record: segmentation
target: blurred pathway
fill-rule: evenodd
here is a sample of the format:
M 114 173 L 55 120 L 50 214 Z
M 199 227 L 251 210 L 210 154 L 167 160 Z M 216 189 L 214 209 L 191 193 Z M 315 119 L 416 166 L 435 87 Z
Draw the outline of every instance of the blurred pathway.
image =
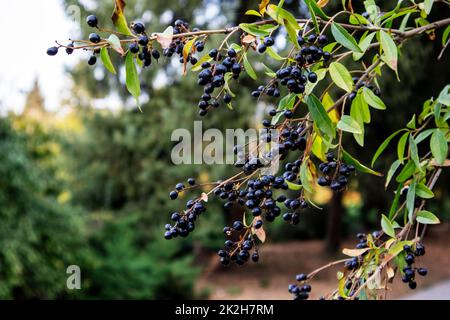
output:
M 418 291 L 417 293 L 409 295 L 403 297 L 402 300 L 450 300 L 450 279 L 439 284 L 434 285 L 426 289 Z

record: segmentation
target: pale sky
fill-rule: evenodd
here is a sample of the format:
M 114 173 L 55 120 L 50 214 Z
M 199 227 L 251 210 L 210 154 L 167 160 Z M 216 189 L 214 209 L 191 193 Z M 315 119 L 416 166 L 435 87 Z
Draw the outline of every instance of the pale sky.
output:
M 0 50 L 0 114 L 4 114 L 8 110 L 21 111 L 25 100 L 25 94 L 31 87 L 36 76 L 39 78 L 45 99 L 46 107 L 50 110 L 58 110 L 59 102 L 70 84 L 70 80 L 64 73 L 64 65 L 74 65 L 82 56 L 74 54 L 69 57 L 62 49 L 56 57 L 50 57 L 46 55 L 46 49 L 54 44 L 55 39 L 66 43 L 69 37 L 75 37 L 79 29 L 79 22 L 67 17 L 59 0 L 16 0 L 12 1 L 6 0 L 0 0 L 0 34 L 2 41 L 2 50 Z M 77 18 L 77 7 L 68 14 Z

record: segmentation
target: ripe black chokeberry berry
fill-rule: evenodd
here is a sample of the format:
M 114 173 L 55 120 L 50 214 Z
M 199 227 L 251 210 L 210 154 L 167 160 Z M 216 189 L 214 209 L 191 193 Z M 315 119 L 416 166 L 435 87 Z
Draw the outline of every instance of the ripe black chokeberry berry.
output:
M 268 36 L 269 37 L 265 37 L 264 40 L 264 44 L 268 47 L 270 47 L 274 45 L 274 39 L 272 37 Z
M 327 43 L 328 41 L 327 37 L 324 35 L 320 35 L 317 40 L 319 44 L 321 44 L 322 45 Z
M 130 52 L 136 54 L 134 53 L 138 53 L 140 49 L 139 50 L 139 46 L 135 43 L 131 43 L 133 44 L 130 44 L 129 48 Z
M 277 110 L 276 109 L 272 109 L 269 111 L 269 115 L 273 117 L 274 116 L 277 114 Z
M 178 198 L 178 192 L 176 191 L 171 191 L 169 195 L 172 200 L 174 200 Z
M 89 41 L 91 41 L 93 43 L 98 43 L 102 40 L 101 39 L 99 35 L 95 33 L 91 33 L 89 36 Z
M 88 63 L 88 65 L 92 66 L 96 64 L 97 60 L 96 56 L 94 55 L 93 55 L 89 58 Z
M 132 26 L 133 31 L 138 34 L 140 34 L 144 32 L 145 31 L 145 27 L 143 23 L 139 22 L 135 22 Z
M 308 75 L 308 80 L 313 83 L 315 83 L 318 79 L 317 74 L 313 72 L 310 72 Z
M 160 58 L 160 52 L 158 50 L 154 49 L 153 49 L 151 53 L 153 58 L 157 60 Z
M 198 41 L 195 43 L 195 47 L 198 52 L 202 52 L 204 50 L 204 46 L 203 42 Z
M 74 49 L 73 50 L 74 45 L 73 43 L 69 43 L 66 48 L 66 50 L 65 50 L 68 55 L 71 55 L 73 53 Z
M 300 282 L 303 281 L 307 280 L 307 275 L 302 273 L 303 274 L 299 274 L 296 276 L 296 280 Z
M 209 56 L 212 58 L 216 58 L 218 54 L 218 50 L 217 49 L 213 49 L 209 52 Z
M 139 44 L 142 46 L 147 46 L 149 42 L 149 40 L 147 36 L 145 35 L 143 35 L 139 37 Z
M 58 53 L 58 49 L 60 48 L 57 47 L 51 47 L 47 49 L 47 54 L 50 56 L 54 56 Z
M 316 35 L 314 34 L 312 34 L 308 36 L 308 42 L 310 43 L 314 43 L 316 40 Z
M 418 274 L 422 276 L 426 276 L 428 272 L 429 271 L 425 268 L 421 268 L 417 269 Z
M 194 178 L 190 178 L 187 180 L 189 185 L 193 186 L 197 183 L 196 182 Z
M 262 43 L 258 45 L 257 50 L 258 52 L 262 54 L 263 53 L 265 52 L 267 48 L 265 44 Z
M 98 26 L 98 20 L 96 16 L 94 15 L 89 15 L 86 20 L 86 21 L 89 26 L 94 28 Z
M 229 103 L 231 102 L 232 98 L 232 96 L 228 93 L 226 94 L 225 94 L 223 98 L 224 102 L 228 104 Z
M 291 110 L 288 110 L 284 111 L 284 116 L 288 119 L 292 119 L 293 117 L 293 112 Z

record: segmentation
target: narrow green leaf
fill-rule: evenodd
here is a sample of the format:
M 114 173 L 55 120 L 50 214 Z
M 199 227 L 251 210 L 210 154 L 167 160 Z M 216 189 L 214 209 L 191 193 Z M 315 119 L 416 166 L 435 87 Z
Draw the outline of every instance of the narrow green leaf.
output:
M 128 90 L 133 96 L 136 100 L 137 105 L 140 107 L 139 105 L 140 87 L 140 82 L 133 56 L 134 55 L 129 52 L 126 57 L 125 61 L 126 81 L 126 86 Z
M 359 47 L 354 38 L 348 32 L 348 31 L 338 24 L 334 22 L 333 21 L 331 28 L 331 30 L 332 34 L 336 41 L 348 49 L 354 52 L 361 53 L 362 53 L 362 51 Z
M 329 19 L 329 15 L 328 17 L 323 10 L 318 6 L 315 0 L 305 0 L 305 3 L 309 4 L 307 5 L 311 4 L 311 7 L 314 13 L 321 18 L 327 20 Z
M 415 130 L 416 128 L 416 119 L 415 114 L 414 114 L 411 119 L 407 124 L 406 127 L 410 129 Z
M 409 141 L 409 147 L 411 155 L 411 157 L 415 164 L 418 169 L 422 171 L 420 163 L 420 159 L 419 157 L 417 145 L 412 134 L 410 134 Z
M 362 130 L 360 126 L 357 121 L 352 118 L 352 117 L 347 115 L 343 115 L 337 125 L 337 128 L 343 131 L 359 134 L 361 134 Z
M 132 34 L 128 26 L 128 24 L 124 14 L 124 11 L 126 4 L 124 0 L 116 0 L 115 2 L 115 6 L 114 11 L 112 16 L 112 20 L 117 30 L 121 33 L 132 36 Z
M 413 175 L 416 169 L 416 167 L 413 161 L 410 160 L 403 168 L 399 174 L 396 178 L 396 181 L 400 183 L 405 182 L 407 179 Z
M 269 35 L 271 33 L 257 26 L 257 25 L 245 23 L 242 23 L 238 25 L 241 29 L 249 34 L 256 36 L 264 37 Z
M 414 243 L 411 241 L 399 241 L 390 247 L 389 252 L 388 250 L 389 255 L 396 256 L 400 254 L 404 249 L 403 249 L 405 245 L 410 245 L 410 246 Z M 403 261 L 405 260 L 403 259 L 402 259 Z
M 361 48 L 362 53 L 354 52 L 352 53 L 353 57 L 354 60 L 357 61 L 363 57 L 364 55 L 364 54 L 370 45 L 373 39 L 376 34 L 375 32 L 371 32 L 373 33 L 369 33 L 367 36 L 360 40 L 359 44 L 360 50 Z
M 387 109 L 383 101 L 377 96 L 373 93 L 373 91 L 366 87 L 364 87 L 363 90 L 363 96 L 368 105 L 376 109 L 383 110 Z
M 289 189 L 295 191 L 301 190 L 303 186 L 301 185 L 296 184 L 291 182 L 287 180 L 285 180 L 286 184 L 287 184 Z
M 425 11 L 427 15 L 430 14 L 433 4 L 434 0 L 424 0 L 424 11 Z
M 450 85 L 448 85 L 444 87 L 444 88 L 440 93 L 437 100 L 442 104 L 446 106 L 450 106 Z
M 445 46 L 447 42 L 447 40 L 450 34 L 450 25 L 448 26 L 447 26 L 443 33 L 442 38 L 442 46 Z
M 247 57 L 247 55 L 245 52 L 243 56 L 244 68 L 247 73 L 253 80 L 257 80 L 257 76 Z
M 391 206 L 389 213 L 389 219 L 392 219 L 397 210 L 399 202 L 401 195 L 401 190 L 403 186 L 400 184 L 399 184 L 395 193 L 394 199 Z
M 309 159 L 307 161 L 303 161 L 300 168 L 300 179 L 302 183 L 302 185 L 307 192 L 311 193 L 313 192 L 313 188 L 310 182 L 310 176 L 309 169 L 308 165 Z
M 371 169 L 364 165 L 359 161 L 350 155 L 348 152 L 343 149 L 342 150 L 342 157 L 345 162 L 345 163 L 353 165 L 357 170 L 363 173 L 366 173 L 378 176 L 382 176 L 382 174 Z
M 433 157 L 435 158 L 438 164 L 442 165 L 446 159 L 447 157 L 448 150 L 448 146 L 444 133 L 439 129 L 435 129 L 431 137 L 430 142 L 430 146 Z
M 269 56 L 275 60 L 280 61 L 285 60 L 285 58 L 281 57 L 278 53 L 273 50 L 272 47 L 267 47 L 266 51 Z
M 344 65 L 338 62 L 332 62 L 329 67 L 330 76 L 336 85 L 341 88 L 347 92 L 351 92 L 353 89 L 353 83 L 352 76 Z
M 424 199 L 429 199 L 434 197 L 434 193 L 424 184 L 422 183 L 418 183 L 416 187 L 416 195 Z
M 392 139 L 397 136 L 400 132 L 404 131 L 406 129 L 401 129 L 393 133 L 387 138 L 384 141 L 378 148 L 372 160 L 371 165 L 372 167 L 375 163 L 375 162 L 382 153 L 387 147 Z
M 416 185 L 416 181 L 414 178 L 412 182 L 409 186 L 409 187 L 406 200 L 406 207 L 408 214 L 408 221 L 412 222 L 412 220 L 414 209 L 415 199 Z
M 418 212 L 416 218 L 417 222 L 424 224 L 439 224 L 440 222 L 440 221 L 432 212 L 424 210 Z
M 311 19 L 313 23 L 314 28 L 317 33 L 320 32 L 319 26 L 317 20 L 316 14 L 312 6 L 312 2 L 314 1 L 307 0 L 306 3 L 308 7 L 311 17 Z
M 191 70 L 193 71 L 197 71 L 202 70 L 202 64 L 205 62 L 210 62 L 214 59 L 210 57 L 209 54 L 206 54 L 202 56 L 198 61 L 192 68 Z
M 404 133 L 402 136 L 399 140 L 397 147 L 397 156 L 401 163 L 403 163 L 404 156 L 406 144 L 407 140 L 409 136 L 409 132 Z
M 261 17 L 261 14 L 255 10 L 247 10 L 245 13 L 245 15 L 252 15 L 256 16 Z
M 383 50 L 384 54 L 382 58 L 386 62 L 389 67 L 395 71 L 397 70 L 398 56 L 398 50 L 396 45 L 394 41 L 391 36 L 381 29 L 379 32 L 381 46 Z
M 103 63 L 105 67 L 110 73 L 115 74 L 116 74 L 116 71 L 112 62 L 109 55 L 108 49 L 104 47 L 104 48 L 101 49 L 100 56 Z
M 395 238 L 395 231 L 390 220 L 383 214 L 382 216 L 381 223 L 382 229 L 384 232 L 386 234 L 392 238 Z
M 391 164 L 389 171 L 388 169 L 388 171 L 386 180 L 385 184 L 385 188 L 387 188 L 393 176 L 399 167 L 401 163 L 398 159 Z
M 325 135 L 331 139 L 335 137 L 336 132 L 331 120 L 319 99 L 313 94 L 310 94 L 307 99 L 307 105 L 312 118 L 315 122 L 320 131 L 322 131 Z

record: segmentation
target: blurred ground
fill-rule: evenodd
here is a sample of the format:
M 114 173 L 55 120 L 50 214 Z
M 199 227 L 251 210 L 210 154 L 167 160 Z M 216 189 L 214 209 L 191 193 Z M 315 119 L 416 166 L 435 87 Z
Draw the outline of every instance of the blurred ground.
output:
M 260 251 L 261 261 L 256 264 L 250 263 L 242 267 L 234 265 L 229 267 L 217 266 L 217 257 L 211 257 L 209 267 L 204 271 L 197 284 L 197 291 L 208 294 L 210 299 L 253 299 L 257 300 L 274 299 L 292 299 L 287 290 L 288 283 L 295 283 L 295 275 L 302 272 L 307 273 L 335 259 L 339 259 L 344 256 L 339 255 L 334 258 L 324 254 L 324 245 L 322 241 L 299 241 L 275 244 L 266 243 Z M 426 277 L 417 277 L 418 287 L 416 291 L 412 291 L 396 277 L 396 281 L 390 286 L 392 290 L 388 292 L 387 299 L 405 299 L 414 298 L 414 294 L 419 294 L 420 299 L 445 299 L 450 299 L 450 282 L 446 282 L 450 277 L 450 229 L 448 225 L 443 225 L 432 228 L 426 237 L 426 255 L 416 262 L 416 267 L 424 266 L 430 271 Z M 311 299 L 318 299 L 322 294 L 332 291 L 336 286 L 336 269 L 331 268 L 319 274 L 312 283 L 313 289 Z M 346 241 L 343 247 L 352 248 L 355 241 Z

